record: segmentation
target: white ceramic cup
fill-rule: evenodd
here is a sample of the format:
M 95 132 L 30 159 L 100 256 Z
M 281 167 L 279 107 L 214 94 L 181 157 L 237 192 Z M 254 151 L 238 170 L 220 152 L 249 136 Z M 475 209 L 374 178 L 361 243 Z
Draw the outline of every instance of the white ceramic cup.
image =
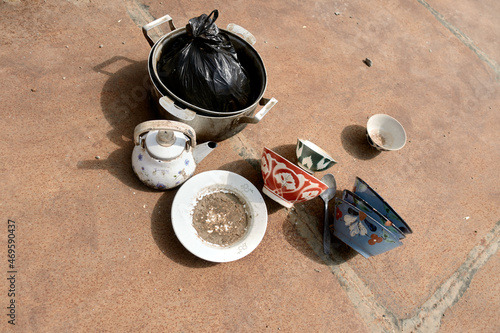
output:
M 406 142 L 406 133 L 402 125 L 397 120 L 390 116 L 385 114 L 375 114 L 368 119 L 367 126 L 367 139 L 370 145 L 379 150 L 386 151 L 394 151 L 403 148 Z

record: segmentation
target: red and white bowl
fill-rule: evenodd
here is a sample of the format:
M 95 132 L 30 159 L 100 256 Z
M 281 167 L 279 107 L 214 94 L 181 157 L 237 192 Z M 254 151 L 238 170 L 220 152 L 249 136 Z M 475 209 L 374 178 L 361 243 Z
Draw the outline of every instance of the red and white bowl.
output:
M 263 193 L 275 201 L 290 209 L 295 203 L 301 203 L 312 199 L 320 195 L 328 186 L 312 175 L 268 148 L 264 147 L 264 150 L 261 161 L 261 169 L 264 182 Z

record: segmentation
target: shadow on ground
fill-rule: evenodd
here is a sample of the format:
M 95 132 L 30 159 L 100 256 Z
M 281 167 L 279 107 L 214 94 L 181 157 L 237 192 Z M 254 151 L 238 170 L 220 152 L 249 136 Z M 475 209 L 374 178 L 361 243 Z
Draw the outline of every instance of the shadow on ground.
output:
M 377 150 L 369 145 L 367 141 L 366 134 L 366 128 L 362 126 L 358 125 L 352 125 L 344 128 L 344 129 L 341 133 L 341 141 L 344 149 L 352 156 L 357 159 L 366 160 L 373 159 L 381 153 Z
M 325 265 L 325 261 L 314 250 L 314 248 L 320 248 L 323 253 L 323 245 L 322 241 L 324 217 L 324 204 L 321 198 L 316 198 L 296 206 L 295 210 L 290 210 L 287 219 L 283 222 L 282 227 L 285 238 L 294 248 L 312 261 Z M 336 265 L 346 262 L 355 257 L 358 253 L 352 249 L 340 240 L 335 237 L 332 231 L 331 244 L 331 258 Z M 333 210 L 334 204 L 332 200 L 329 204 L 329 223 L 333 225 Z M 321 239 L 316 239 L 311 232 L 317 233 L 321 235 Z M 305 228 L 314 228 L 315 230 L 303 232 Z M 337 191 L 336 196 L 340 196 L 341 191 Z M 297 211 L 297 209 L 303 212 L 300 215 Z
M 142 184 L 133 173 L 130 160 L 133 148 L 133 132 L 136 125 L 142 122 L 156 117 L 150 102 L 149 89 L 149 77 L 147 69 L 147 61 L 136 61 L 120 56 L 116 56 L 92 68 L 97 72 L 109 76 L 101 91 L 101 107 L 104 116 L 112 128 L 106 135 L 110 141 L 120 147 L 107 156 L 92 160 L 79 161 L 77 165 L 78 169 L 99 169 L 107 171 L 126 185 L 139 191 L 148 191 L 147 187 Z
M 166 256 L 173 261 L 182 265 L 193 268 L 204 268 L 216 265 L 217 263 L 210 262 L 197 257 L 188 251 L 180 242 L 174 232 L 171 219 L 171 210 L 173 201 L 177 190 L 173 189 L 165 192 L 159 199 L 152 212 L 151 225 L 151 230 L 153 238 L 158 247 L 162 252 Z

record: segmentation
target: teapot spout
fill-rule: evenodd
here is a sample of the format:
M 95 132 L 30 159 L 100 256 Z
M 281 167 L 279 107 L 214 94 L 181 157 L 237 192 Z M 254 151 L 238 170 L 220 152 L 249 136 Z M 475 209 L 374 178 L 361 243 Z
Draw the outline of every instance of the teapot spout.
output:
M 217 143 L 212 141 L 210 141 L 202 144 L 196 145 L 193 152 L 195 164 L 197 164 L 200 162 L 210 153 L 217 147 Z

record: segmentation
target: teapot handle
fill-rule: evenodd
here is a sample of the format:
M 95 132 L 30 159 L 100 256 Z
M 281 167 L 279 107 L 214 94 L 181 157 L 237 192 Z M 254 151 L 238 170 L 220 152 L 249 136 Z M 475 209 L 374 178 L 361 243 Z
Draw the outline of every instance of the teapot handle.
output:
M 189 137 L 193 149 L 196 145 L 196 135 L 194 129 L 190 126 L 186 124 L 178 122 L 167 120 L 152 120 L 141 123 L 135 127 L 134 132 L 134 144 L 139 146 L 139 139 L 141 135 L 147 132 L 157 130 L 171 130 L 176 132 L 180 132 Z

